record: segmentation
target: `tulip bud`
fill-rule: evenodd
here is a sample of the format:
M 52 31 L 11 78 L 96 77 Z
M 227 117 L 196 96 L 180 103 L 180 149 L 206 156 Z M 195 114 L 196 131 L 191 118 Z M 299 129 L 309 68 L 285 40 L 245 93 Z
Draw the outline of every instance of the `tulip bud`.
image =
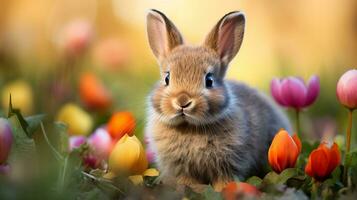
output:
M 275 172 L 279 173 L 283 171 L 284 169 L 288 168 L 292 168 L 295 166 L 298 156 L 301 151 L 301 144 L 300 140 L 295 133 L 293 137 L 291 137 L 288 133 L 288 132 L 282 129 L 275 136 L 272 142 L 268 152 L 268 160 L 270 165 Z
M 348 108 L 353 110 L 357 108 L 357 70 L 353 69 L 348 71 L 342 75 L 338 82 L 337 87 L 337 97 L 341 104 Z
M 0 165 L 5 164 L 11 150 L 11 148 L 13 140 L 12 130 L 7 120 L 3 118 L 0 118 Z
M 341 157 L 339 149 L 336 143 L 328 142 L 324 142 L 320 144 L 318 148 L 312 151 L 309 157 L 308 162 L 305 168 L 305 172 L 311 177 L 315 178 L 315 180 L 322 181 L 328 178 L 335 168 L 339 165 L 341 161 Z
M 289 77 L 281 80 L 277 79 L 273 79 L 271 83 L 271 93 L 274 98 L 276 102 L 283 106 L 290 107 L 297 109 L 301 109 L 306 107 L 310 105 L 317 99 L 320 89 L 319 78 L 316 76 L 312 76 L 306 86 L 304 82 L 301 78 L 293 77 Z
M 69 150 L 71 151 L 77 148 L 78 148 L 82 145 L 86 143 L 86 137 L 84 136 L 71 136 L 69 139 Z
M 9 83 L 3 87 L 2 92 L 2 102 L 3 108 L 8 109 L 10 96 L 11 93 L 11 97 L 12 105 L 14 108 L 18 108 L 21 110 L 22 114 L 26 115 L 31 114 L 33 107 L 33 92 L 31 86 L 26 82 L 22 80 L 18 80 Z
M 94 57 L 98 64 L 110 70 L 114 70 L 117 69 L 127 62 L 129 55 L 128 47 L 125 42 L 119 40 L 114 38 L 110 38 L 99 42 L 97 46 L 95 47 L 94 52 Z
M 71 135 L 87 135 L 89 134 L 91 130 L 93 125 L 93 121 L 90 115 L 82 109 L 76 105 L 71 103 L 69 103 L 62 107 L 59 112 L 57 116 L 57 120 L 66 123 L 68 126 L 68 130 Z
M 94 154 L 103 159 L 107 159 L 108 158 L 112 148 L 112 139 L 108 132 L 107 132 L 106 128 L 98 128 L 88 139 L 88 143 Z
M 261 195 L 261 192 L 254 186 L 247 183 L 241 182 L 231 182 L 226 185 L 226 187 L 222 190 L 222 194 L 225 200 L 230 200 L 243 199 L 247 198 L 249 199 L 253 197 L 257 198 L 258 197 Z
M 114 114 L 113 114 L 109 121 L 107 125 L 107 129 L 111 136 L 115 139 L 120 139 L 124 134 L 133 135 L 133 133 L 135 126 L 135 120 L 133 116 L 130 112 L 118 112 Z
M 100 109 L 99 110 L 108 108 L 111 104 L 112 102 L 112 98 L 110 93 L 109 92 L 102 83 L 94 74 L 90 73 L 85 73 L 80 77 L 79 86 L 81 100 L 85 103 L 84 104 L 90 108 L 96 109 Z
M 140 141 L 134 135 L 132 136 L 125 134 L 115 145 L 110 155 L 109 160 L 109 170 L 114 173 L 117 174 L 129 173 L 130 174 L 142 174 L 146 170 L 148 166 L 148 162 L 145 153 L 144 149 Z
M 93 32 L 91 24 L 87 21 L 83 19 L 76 19 L 78 20 L 74 20 L 68 24 L 64 27 L 61 33 L 60 44 L 66 54 L 73 56 L 75 56 L 79 55 L 85 51 L 89 45 L 93 37 Z

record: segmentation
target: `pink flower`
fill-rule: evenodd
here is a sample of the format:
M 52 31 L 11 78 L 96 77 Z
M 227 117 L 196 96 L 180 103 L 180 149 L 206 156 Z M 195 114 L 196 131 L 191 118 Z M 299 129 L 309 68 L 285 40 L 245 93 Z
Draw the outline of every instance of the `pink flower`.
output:
M 86 137 L 84 136 L 71 136 L 69 139 L 69 150 L 71 151 L 77 148 L 78 148 L 85 143 L 86 143 Z
M 281 80 L 279 79 L 273 79 L 271 83 L 271 93 L 275 100 L 281 105 L 287 107 L 291 107 L 299 110 L 306 107 L 310 105 L 317 99 L 320 89 L 319 78 L 316 76 L 312 76 L 306 86 L 302 79 L 297 77 L 288 77 Z
M 147 136 L 144 136 L 144 142 L 146 146 L 146 155 L 147 159 L 149 162 L 150 163 L 154 163 L 156 160 L 156 155 L 152 148 L 149 140 Z
M 337 97 L 341 104 L 350 109 L 356 109 L 357 107 L 357 70 L 353 69 L 348 71 L 342 75 L 338 82 L 337 87 Z
M 11 150 L 11 148 L 13 140 L 12 130 L 7 120 L 3 118 L 0 118 L 0 165 L 5 164 L 6 161 Z
M 5 175 L 9 174 L 11 169 L 9 165 L 5 164 L 1 165 L 0 163 L 0 175 Z
M 93 37 L 93 32 L 91 24 L 86 20 L 82 19 L 77 19 L 72 21 L 64 27 L 62 34 L 61 45 L 62 43 L 63 48 L 68 55 L 74 55 L 74 56 L 78 55 L 82 53 L 86 50 L 90 43 Z
M 113 144 L 110 134 L 107 131 L 105 127 L 101 127 L 97 129 L 96 130 L 88 139 L 88 143 L 89 145 L 92 149 L 94 153 L 95 154 L 100 157 L 104 159 L 107 159 L 111 151 Z

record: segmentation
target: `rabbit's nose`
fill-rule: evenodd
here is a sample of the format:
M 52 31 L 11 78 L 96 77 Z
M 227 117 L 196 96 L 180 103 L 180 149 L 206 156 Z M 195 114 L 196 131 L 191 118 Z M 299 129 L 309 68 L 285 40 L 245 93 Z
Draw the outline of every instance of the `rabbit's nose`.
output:
M 176 100 L 175 105 L 176 103 L 176 107 L 178 107 L 180 109 L 184 109 L 190 107 L 192 104 L 192 100 L 187 94 L 183 93 L 184 94 L 179 95 Z

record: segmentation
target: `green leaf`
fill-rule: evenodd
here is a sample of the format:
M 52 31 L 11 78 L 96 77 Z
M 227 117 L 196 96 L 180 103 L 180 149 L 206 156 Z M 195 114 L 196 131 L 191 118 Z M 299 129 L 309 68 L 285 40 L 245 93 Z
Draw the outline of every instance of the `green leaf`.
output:
M 203 193 L 204 197 L 204 199 L 209 200 L 219 200 L 223 199 L 221 195 L 221 193 L 216 192 L 210 184 L 209 187 L 208 185 Z
M 32 158 L 34 155 L 36 151 L 35 143 L 33 139 L 29 137 L 28 136 L 23 129 L 19 120 L 16 115 L 12 115 L 9 119 L 9 121 L 11 124 L 12 129 L 14 138 L 14 143 L 11 150 L 9 161 L 11 163 L 15 162 L 24 158 Z
M 69 148 L 68 145 L 69 137 L 67 131 L 68 131 L 68 127 L 65 123 L 59 122 L 55 122 L 54 124 L 55 130 L 59 136 L 59 144 L 60 152 L 63 154 L 67 153 Z
M 261 184 L 263 180 L 260 178 L 256 176 L 254 176 L 250 177 L 250 178 L 246 180 L 246 182 L 257 187 L 259 187 Z
M 293 177 L 298 175 L 298 169 L 296 168 L 290 168 L 286 169 L 279 174 L 276 173 L 272 171 L 273 172 L 270 172 L 264 177 L 263 182 L 267 184 L 284 184 L 286 183 L 288 179 L 293 178 Z
M 39 115 L 30 116 L 25 118 L 26 121 L 28 125 L 26 131 L 27 129 L 27 135 L 30 137 L 32 137 L 33 133 L 39 128 L 42 121 L 45 117 L 47 115 L 43 114 L 39 114 Z

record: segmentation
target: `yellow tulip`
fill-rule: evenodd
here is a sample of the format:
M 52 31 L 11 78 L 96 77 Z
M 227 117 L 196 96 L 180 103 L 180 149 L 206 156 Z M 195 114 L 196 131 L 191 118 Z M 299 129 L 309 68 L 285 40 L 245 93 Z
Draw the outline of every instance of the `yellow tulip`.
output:
M 9 97 L 11 93 L 12 104 L 14 108 L 18 108 L 21 110 L 22 114 L 27 115 L 31 114 L 33 107 L 33 92 L 31 86 L 26 82 L 22 80 L 18 80 L 11 82 L 2 88 L 2 105 L 5 110 L 7 110 L 9 105 Z
M 60 109 L 60 110 L 57 116 L 57 120 L 65 123 L 69 126 L 68 127 L 69 134 L 74 135 L 87 135 L 90 133 L 93 126 L 93 121 L 90 115 L 85 111 L 75 104 L 70 103 L 65 105 Z
M 135 175 L 141 174 L 148 168 L 148 163 L 144 149 L 141 143 L 136 136 L 130 136 L 126 134 L 115 144 L 113 149 L 109 158 L 109 170 L 116 174 L 126 174 L 124 173 Z

